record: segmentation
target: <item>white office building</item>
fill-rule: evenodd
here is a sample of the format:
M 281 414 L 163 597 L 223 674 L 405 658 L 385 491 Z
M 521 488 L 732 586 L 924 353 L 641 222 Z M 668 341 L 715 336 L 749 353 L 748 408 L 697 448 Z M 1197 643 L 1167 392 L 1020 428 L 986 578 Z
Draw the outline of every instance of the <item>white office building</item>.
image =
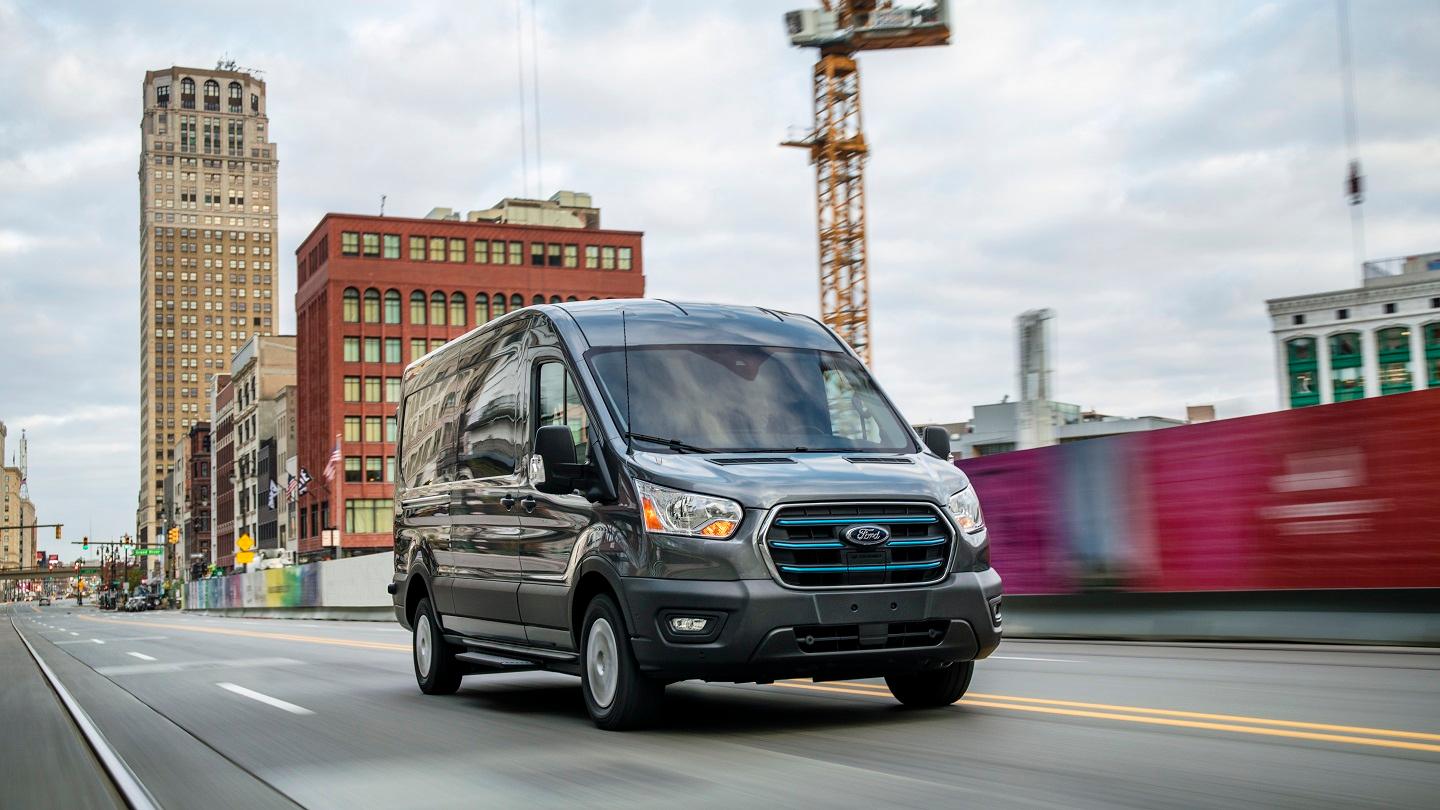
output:
M 1357 288 L 1273 299 L 1267 302 L 1275 341 L 1279 402 L 1285 408 L 1331 403 L 1440 386 L 1440 252 L 1365 263 L 1363 285 Z

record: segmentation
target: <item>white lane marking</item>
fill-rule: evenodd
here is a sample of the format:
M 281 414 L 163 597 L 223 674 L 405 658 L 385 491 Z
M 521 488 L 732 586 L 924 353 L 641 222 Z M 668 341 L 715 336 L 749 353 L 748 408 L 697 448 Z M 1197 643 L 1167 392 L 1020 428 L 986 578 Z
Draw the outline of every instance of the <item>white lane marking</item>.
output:
M 234 659 L 200 660 L 171 663 L 147 663 L 131 665 L 108 666 L 93 668 L 98 673 L 106 676 L 117 675 L 131 675 L 211 669 L 246 668 L 301 665 L 305 662 L 288 658 L 257 658 L 255 659 Z
M 67 631 L 73 636 L 78 636 L 79 634 L 78 632 L 72 631 Z
M 313 711 L 289 702 L 260 693 L 232 683 L 224 682 L 218 682 L 216 685 L 231 692 L 275 707 L 287 712 L 298 715 L 313 715 Z
M 96 644 L 100 644 L 102 645 L 106 643 L 106 642 L 100 639 L 90 639 L 88 640 Z
M 156 658 L 140 652 L 132 651 L 127 651 L 127 654 L 144 661 L 156 661 Z
M 988 658 L 995 659 L 1031 661 L 1049 662 L 1072 663 L 1082 663 L 1081 661 L 1069 659 L 1061 659 L 1037 657 L 1009 656 L 992 655 Z

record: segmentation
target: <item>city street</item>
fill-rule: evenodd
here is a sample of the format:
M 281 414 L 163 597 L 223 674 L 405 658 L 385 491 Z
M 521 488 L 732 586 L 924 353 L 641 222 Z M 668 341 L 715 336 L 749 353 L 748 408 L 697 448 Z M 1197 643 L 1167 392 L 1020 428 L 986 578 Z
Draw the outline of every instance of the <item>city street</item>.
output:
M 161 807 L 590 806 L 1134 806 L 1432 806 L 1440 790 L 1440 653 L 1411 649 L 1225 646 L 1007 641 L 978 669 L 968 697 L 939 711 L 902 711 L 879 682 L 756 685 L 682 684 L 671 687 L 660 728 L 623 734 L 597 731 L 586 715 L 576 679 L 541 672 L 469 678 L 455 697 L 423 697 L 413 683 L 408 633 L 395 624 L 205 618 L 170 611 L 119 615 L 67 603 L 44 608 L 24 603 L 6 606 L 0 630 L 0 665 L 13 685 L 35 667 L 9 624 L 29 641 Z M 18 806 L 113 806 L 118 800 L 52 698 L 32 685 L 5 696 L 6 735 L 39 735 L 41 766 L 11 771 Z

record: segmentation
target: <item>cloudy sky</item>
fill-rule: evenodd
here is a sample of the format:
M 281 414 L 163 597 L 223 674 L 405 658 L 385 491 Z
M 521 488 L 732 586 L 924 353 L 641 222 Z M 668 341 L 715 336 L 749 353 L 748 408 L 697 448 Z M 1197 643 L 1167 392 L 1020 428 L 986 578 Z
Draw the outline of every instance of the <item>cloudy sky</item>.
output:
M 592 192 L 608 226 L 644 230 L 649 293 L 817 312 L 812 170 L 801 152 L 777 147 L 789 128 L 808 122 L 810 53 L 787 47 L 781 14 L 812 0 L 729 2 L 537 0 L 542 174 L 522 172 L 515 0 L 427 3 L 271 2 L 220 5 L 0 0 L 0 421 L 31 436 L 30 488 L 43 520 L 65 521 L 68 536 L 133 533 L 138 471 L 138 132 L 143 71 L 176 65 L 211 66 L 224 55 L 265 72 L 273 138 L 280 145 L 280 252 L 287 257 L 325 211 L 372 213 L 384 193 L 390 214 L 422 215 L 434 205 L 479 209 L 507 196 L 565 188 Z M 1110 413 L 1182 416 L 1185 404 L 1217 402 L 1226 416 L 1276 407 L 1265 298 L 1351 286 L 1356 279 L 1346 205 L 1335 5 L 1317 0 L 1285 2 L 975 2 L 957 1 L 951 47 L 862 56 L 867 134 L 873 149 L 867 172 L 876 371 L 911 420 L 952 420 L 1014 391 L 1013 316 L 1041 305 L 1057 310 L 1058 398 Z M 1367 254 L 1377 257 L 1440 249 L 1440 5 L 1427 0 L 1356 0 L 1352 10 L 1362 149 L 1368 179 Z M 294 301 L 292 261 L 282 271 L 282 300 Z

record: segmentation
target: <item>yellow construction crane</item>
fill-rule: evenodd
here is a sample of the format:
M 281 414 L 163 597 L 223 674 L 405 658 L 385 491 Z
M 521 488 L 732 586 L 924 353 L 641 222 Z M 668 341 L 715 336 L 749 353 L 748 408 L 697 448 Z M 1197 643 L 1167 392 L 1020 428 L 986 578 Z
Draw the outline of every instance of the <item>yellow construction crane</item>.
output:
M 858 66 L 853 56 L 859 51 L 947 45 L 950 37 L 947 0 L 938 0 L 922 6 L 898 6 L 887 0 L 822 0 L 822 8 L 791 11 L 784 18 L 792 45 L 818 48 L 821 54 L 813 73 L 814 128 L 806 135 L 784 141 L 782 145 L 807 148 L 816 167 L 821 313 L 823 321 L 837 331 L 869 365 L 871 358 L 868 261 L 866 239 L 863 165 L 868 149 L 863 133 Z

